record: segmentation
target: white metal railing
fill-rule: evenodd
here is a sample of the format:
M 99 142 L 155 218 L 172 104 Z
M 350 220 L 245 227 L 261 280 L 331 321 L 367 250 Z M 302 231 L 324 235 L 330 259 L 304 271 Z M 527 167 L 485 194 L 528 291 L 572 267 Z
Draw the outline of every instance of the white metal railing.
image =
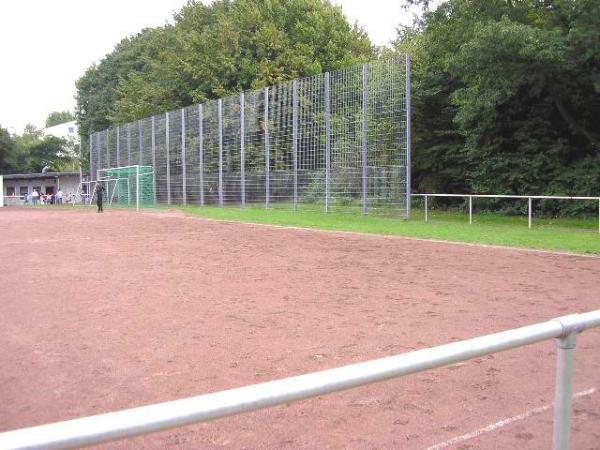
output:
M 432 369 L 554 338 L 558 340 L 553 446 L 555 450 L 569 449 L 573 391 L 574 356 L 576 335 L 587 329 L 600 326 L 600 310 L 566 316 L 533 325 L 380 359 L 229 390 L 104 414 L 45 425 L 0 433 L 0 449 L 64 449 L 96 444 L 224 417 L 318 396 Z
M 27 199 L 28 196 L 3 196 L 4 206 L 31 206 L 42 205 L 40 198 L 38 196 L 35 205 L 33 199 Z M 88 196 L 88 194 L 80 194 L 76 193 L 69 196 L 63 197 L 64 205 L 69 204 L 84 203 L 83 198 Z
M 21 205 L 25 203 L 26 198 L 27 197 L 23 196 L 9 195 L 11 196 L 3 196 L 3 202 L 4 206 L 12 206 Z
M 495 198 L 518 199 L 528 199 L 528 227 L 532 228 L 532 204 L 533 200 L 549 199 L 558 200 L 594 201 L 598 201 L 598 230 L 600 234 L 600 197 L 576 196 L 555 196 L 533 195 L 501 195 L 479 194 L 445 194 L 423 193 L 419 193 L 410 195 L 413 197 L 424 197 L 424 216 L 426 223 L 428 220 L 428 198 L 433 197 L 460 198 L 468 199 L 469 205 L 469 223 L 473 224 L 473 198 Z

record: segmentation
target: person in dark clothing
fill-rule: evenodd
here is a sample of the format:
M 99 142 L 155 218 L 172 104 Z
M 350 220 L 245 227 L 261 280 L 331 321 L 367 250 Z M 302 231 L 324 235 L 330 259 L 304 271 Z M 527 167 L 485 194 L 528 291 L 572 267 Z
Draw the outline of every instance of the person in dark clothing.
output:
M 97 199 L 97 202 L 98 212 L 103 212 L 103 196 L 104 188 L 102 184 L 103 183 L 97 183 L 96 186 L 95 191 Z

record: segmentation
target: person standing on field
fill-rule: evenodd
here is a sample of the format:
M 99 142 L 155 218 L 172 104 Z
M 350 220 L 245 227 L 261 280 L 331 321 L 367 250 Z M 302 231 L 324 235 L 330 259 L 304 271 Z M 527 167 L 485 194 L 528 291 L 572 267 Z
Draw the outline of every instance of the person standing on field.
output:
M 97 197 L 97 201 L 98 213 L 103 212 L 103 196 L 104 188 L 101 183 L 96 183 L 95 193 Z
M 32 201 L 33 205 L 38 205 L 39 195 L 38 191 L 35 189 L 34 189 L 31 195 L 32 197 Z
M 63 191 L 59 189 L 56 196 L 56 204 L 61 205 L 63 204 Z

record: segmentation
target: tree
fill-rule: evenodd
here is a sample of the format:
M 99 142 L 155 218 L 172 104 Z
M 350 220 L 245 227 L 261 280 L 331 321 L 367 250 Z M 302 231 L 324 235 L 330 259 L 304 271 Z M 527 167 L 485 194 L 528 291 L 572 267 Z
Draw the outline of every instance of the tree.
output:
M 433 11 L 426 12 L 422 21 L 400 35 L 396 44 L 398 51 L 409 49 L 413 54 L 414 67 L 415 179 L 419 190 L 465 191 L 525 194 L 532 193 L 596 195 L 600 176 L 600 129 L 596 118 L 600 116 L 600 40 L 596 31 L 600 25 L 600 3 L 590 0 L 560 0 L 541 2 L 534 0 L 448 0 Z
M 33 125 L 27 124 L 22 135 L 10 136 L 0 128 L 0 166 L 0 171 L 7 173 L 16 173 L 39 172 L 46 168 L 52 171 L 59 171 L 65 169 L 71 170 L 78 163 L 73 143 L 61 138 L 50 136 L 44 136 L 42 130 L 38 129 Z M 7 135 L 11 142 L 5 141 Z M 3 157 L 3 148 L 6 150 Z
M 9 158 L 14 152 L 15 145 L 12 137 L 8 131 L 0 126 L 0 173 L 6 173 L 11 170 Z
M 69 111 L 54 111 L 49 114 L 46 119 L 45 124 L 46 128 L 72 121 L 76 117 Z
M 124 39 L 116 45 L 114 50 L 103 59 L 99 64 L 90 66 L 84 74 L 76 83 L 77 92 L 76 97 L 76 117 L 78 122 L 80 135 L 84 138 L 91 132 L 105 129 L 111 124 L 110 120 L 118 94 L 117 89 L 121 80 L 129 74 L 144 71 L 148 60 L 152 59 L 164 41 L 165 35 L 171 28 L 167 26 L 151 29 L 146 29 L 134 36 Z
M 45 168 L 50 171 L 59 171 L 61 166 L 63 168 L 67 158 L 64 152 L 64 147 L 67 143 L 64 139 L 53 136 L 47 136 L 32 145 L 29 149 L 29 156 L 27 170 L 33 172 L 42 172 Z
M 163 111 L 244 90 L 263 87 L 285 80 L 315 74 L 368 60 L 375 55 L 370 42 L 363 30 L 349 24 L 340 9 L 325 0 L 217 0 L 208 6 L 192 0 L 174 17 L 174 24 L 146 30 L 134 37 L 123 40 L 99 65 L 91 67 L 77 83 L 77 114 L 82 134 L 106 128 L 112 123 L 123 123 Z

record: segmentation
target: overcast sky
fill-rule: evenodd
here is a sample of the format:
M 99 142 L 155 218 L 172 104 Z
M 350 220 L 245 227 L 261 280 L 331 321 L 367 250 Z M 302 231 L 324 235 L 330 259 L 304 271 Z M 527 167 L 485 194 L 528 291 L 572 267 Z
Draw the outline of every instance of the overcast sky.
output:
M 138 32 L 145 27 L 161 25 L 172 19 L 173 12 L 178 11 L 187 0 L 162 0 L 158 1 L 140 0 L 0 0 L 0 56 L 2 60 L 0 71 L 0 126 L 7 128 L 12 132 L 21 133 L 25 124 L 30 123 L 42 128 L 48 112 L 74 109 L 75 82 L 91 64 L 100 60 L 124 37 Z M 365 28 L 375 44 L 384 45 L 395 37 L 395 28 L 399 23 L 408 24 L 412 23 L 412 14 L 402 9 L 400 0 L 332 0 L 337 4 L 341 5 L 350 22 L 357 22 Z

